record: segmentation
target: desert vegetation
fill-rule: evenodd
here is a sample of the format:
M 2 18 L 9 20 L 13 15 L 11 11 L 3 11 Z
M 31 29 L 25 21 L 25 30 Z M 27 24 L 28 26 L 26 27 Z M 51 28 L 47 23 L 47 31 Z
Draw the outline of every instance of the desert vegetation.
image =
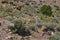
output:
M 60 3 L 56 0 L 50 1 L 45 0 L 47 1 L 41 0 L 36 0 L 38 1 L 34 0 L 0 0 L 0 27 L 1 25 L 0 30 L 0 40 L 60 40 L 60 6 L 57 6 L 59 5 L 55 3 Z

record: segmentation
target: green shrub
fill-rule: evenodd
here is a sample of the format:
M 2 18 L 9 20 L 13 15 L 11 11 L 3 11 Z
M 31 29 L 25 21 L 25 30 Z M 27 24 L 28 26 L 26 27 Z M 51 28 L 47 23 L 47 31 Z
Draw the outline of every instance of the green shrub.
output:
M 60 27 L 59 24 L 56 28 L 57 31 L 60 31 Z
M 34 25 L 30 24 L 28 25 L 30 30 L 35 31 L 37 31 L 37 27 Z
M 31 33 L 29 29 L 26 29 L 26 28 L 21 20 L 20 21 L 16 21 L 14 22 L 14 26 L 9 28 L 12 30 L 10 31 L 14 31 L 13 32 L 18 34 L 19 35 L 23 36 L 27 36 L 31 35 Z
M 51 37 L 50 36 L 49 40 L 60 40 L 58 35 L 56 35 Z
M 43 5 L 40 9 L 39 11 L 45 15 L 50 16 L 52 15 L 52 11 L 50 6 L 48 5 Z
M 47 22 L 42 25 L 46 26 L 48 28 L 55 28 L 56 26 L 56 24 L 55 23 Z
M 14 21 L 14 26 L 9 28 L 12 30 L 10 31 L 17 31 L 22 28 L 24 27 L 22 21 Z
M 58 32 L 53 35 L 49 37 L 49 40 L 60 40 L 60 33 Z
M 0 5 L 0 12 L 4 10 L 3 8 L 4 7 Z
M 4 5 L 6 6 L 2 8 L 4 8 L 3 12 L 4 11 L 8 13 L 10 12 L 10 14 L 13 10 L 13 6 L 9 5 Z

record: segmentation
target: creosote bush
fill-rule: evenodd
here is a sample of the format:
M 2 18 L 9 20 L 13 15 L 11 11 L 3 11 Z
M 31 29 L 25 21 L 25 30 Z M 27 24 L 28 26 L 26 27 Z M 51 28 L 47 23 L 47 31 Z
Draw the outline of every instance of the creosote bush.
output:
M 53 35 L 49 37 L 49 40 L 60 40 L 60 32 L 58 32 Z
M 52 14 L 52 10 L 50 6 L 48 5 L 43 5 L 40 9 L 39 11 L 43 14 L 47 16 L 51 16 Z
M 17 33 L 19 35 L 23 36 L 27 36 L 31 35 L 31 34 L 30 30 L 26 29 L 26 28 L 21 20 L 20 21 L 16 21 L 14 22 L 14 26 L 9 28 L 12 29 L 10 30 L 15 32 L 13 33 Z
M 56 24 L 54 23 L 47 22 L 43 24 L 46 28 L 48 31 L 52 31 L 55 32 L 55 30 Z

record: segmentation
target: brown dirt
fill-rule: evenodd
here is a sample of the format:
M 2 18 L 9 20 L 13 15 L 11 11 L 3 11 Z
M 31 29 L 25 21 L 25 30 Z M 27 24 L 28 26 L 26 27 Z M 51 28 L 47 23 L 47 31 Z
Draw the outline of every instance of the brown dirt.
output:
M 9 26 L 8 22 L 5 21 L 8 21 L 1 18 L 0 19 L 0 24 L 1 22 L 0 31 L 0 39 L 2 40 L 6 40 L 11 37 L 12 37 L 12 35 L 10 31 L 9 29 L 8 31 L 8 26 Z

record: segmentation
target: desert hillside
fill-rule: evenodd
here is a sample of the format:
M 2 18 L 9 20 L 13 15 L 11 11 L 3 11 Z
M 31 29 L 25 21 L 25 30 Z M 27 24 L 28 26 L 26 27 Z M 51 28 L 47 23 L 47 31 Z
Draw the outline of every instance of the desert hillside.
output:
M 60 0 L 0 0 L 0 40 L 60 40 Z

